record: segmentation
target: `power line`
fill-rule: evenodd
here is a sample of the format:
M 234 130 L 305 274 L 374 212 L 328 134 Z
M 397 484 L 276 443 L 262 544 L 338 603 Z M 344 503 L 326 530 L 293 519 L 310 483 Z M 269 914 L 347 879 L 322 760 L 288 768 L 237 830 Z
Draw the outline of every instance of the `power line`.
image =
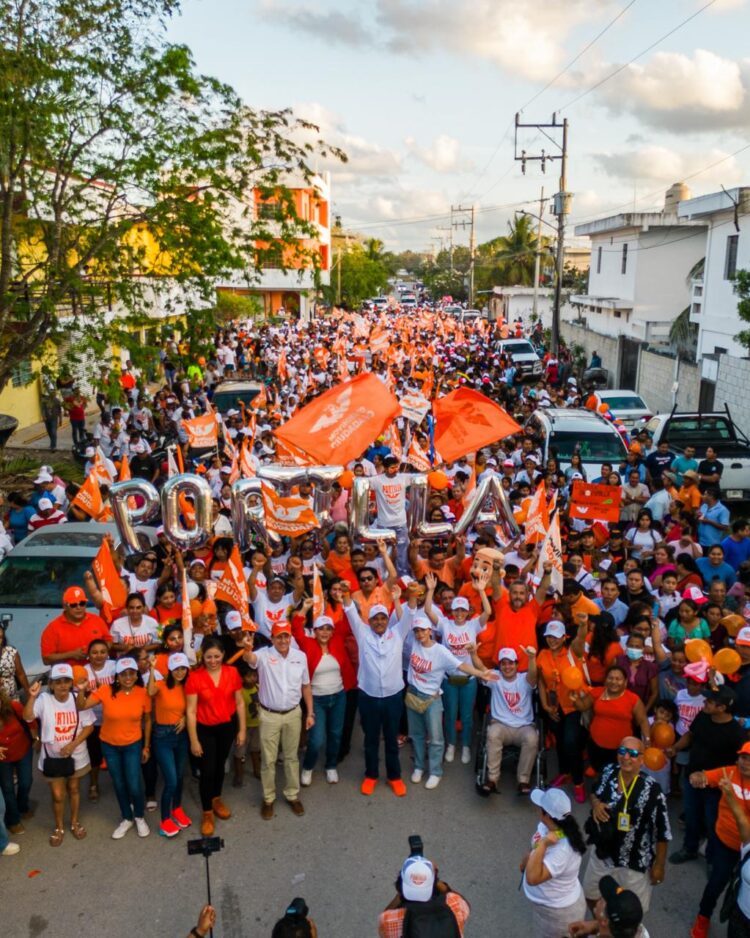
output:
M 418 224 L 426 224 L 430 222 L 450 218 L 451 213 L 448 211 L 442 214 L 419 216 L 409 218 L 359 224 L 352 221 L 352 227 L 356 229 L 367 229 Z M 536 203 L 535 199 L 525 200 L 482 207 L 477 209 L 477 214 L 487 214 Z
M 705 5 L 683 20 L 628 61 L 603 78 L 558 109 L 559 113 L 566 110 L 591 93 L 609 81 L 645 55 L 707 9 L 715 4 L 718 0 L 710 0 Z

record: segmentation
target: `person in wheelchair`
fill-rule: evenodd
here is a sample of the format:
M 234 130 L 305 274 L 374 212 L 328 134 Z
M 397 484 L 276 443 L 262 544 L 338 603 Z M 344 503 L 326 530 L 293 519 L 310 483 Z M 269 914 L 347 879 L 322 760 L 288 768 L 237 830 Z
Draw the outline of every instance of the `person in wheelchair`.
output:
M 528 795 L 531 790 L 530 780 L 539 746 L 539 738 L 534 716 L 533 696 L 537 683 L 536 650 L 530 645 L 521 649 L 528 660 L 528 671 L 518 672 L 518 654 L 513 648 L 505 647 L 498 652 L 500 679 L 490 686 L 490 719 L 486 734 L 487 764 L 487 776 L 480 786 L 482 793 L 487 794 L 498 790 L 504 745 L 520 746 L 517 774 L 517 791 L 519 795 Z

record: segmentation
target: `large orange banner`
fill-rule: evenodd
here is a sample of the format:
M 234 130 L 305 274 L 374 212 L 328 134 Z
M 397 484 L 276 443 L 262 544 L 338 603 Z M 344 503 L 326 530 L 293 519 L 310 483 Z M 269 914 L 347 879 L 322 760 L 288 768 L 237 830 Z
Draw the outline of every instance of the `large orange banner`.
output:
M 601 484 L 596 484 L 578 480 L 572 483 L 569 511 L 569 517 L 585 520 L 597 520 L 615 523 L 619 521 L 622 495 L 620 487 Z

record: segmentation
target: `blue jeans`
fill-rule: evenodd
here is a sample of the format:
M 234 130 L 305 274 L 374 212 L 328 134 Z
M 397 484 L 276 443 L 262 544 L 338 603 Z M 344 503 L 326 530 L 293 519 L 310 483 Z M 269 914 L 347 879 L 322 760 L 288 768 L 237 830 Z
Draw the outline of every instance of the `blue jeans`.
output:
M 32 773 L 33 749 L 30 747 L 27 753 L 18 761 L 9 763 L 0 762 L 0 788 L 3 794 L 5 803 L 4 820 L 6 825 L 10 827 L 18 825 L 21 821 L 21 816 L 29 811 L 29 794 L 32 783 Z M 16 781 L 14 785 L 14 769 L 16 773 Z
M 405 525 L 404 527 L 394 527 L 397 536 L 396 545 L 396 568 L 399 576 L 409 575 L 411 570 L 408 558 L 408 551 L 410 542 L 408 529 Z
M 721 792 L 716 789 L 697 789 L 690 785 L 686 771 L 684 778 L 683 787 L 683 804 L 685 820 L 685 830 L 683 848 L 692 853 L 697 853 L 701 838 L 707 835 L 706 858 L 708 864 L 712 862 L 711 851 L 715 841 L 713 833 L 715 826 Z
M 400 779 L 401 775 L 398 741 L 399 724 L 403 708 L 402 691 L 384 698 L 372 697 L 360 690 L 358 703 L 364 736 L 365 764 L 365 777 L 375 779 L 379 778 L 379 754 L 381 731 L 384 740 L 385 750 L 386 773 L 389 780 Z
M 5 802 L 2 790 L 0 787 L 0 853 L 5 849 L 9 842 L 9 837 L 7 829 L 4 822 L 5 806 Z
M 445 712 L 445 740 L 447 744 L 455 746 L 457 741 L 456 730 L 456 722 L 459 718 L 462 724 L 461 737 L 461 746 L 470 747 L 472 742 L 473 720 L 473 712 L 477 694 L 477 682 L 475 678 L 469 677 L 467 683 L 460 686 L 451 684 L 447 677 L 443 682 L 442 686 L 443 694 L 443 704 Z
M 715 833 L 711 833 L 708 840 L 713 842 L 711 853 L 712 861 L 712 868 L 699 905 L 699 913 L 710 918 L 718 902 L 731 878 L 734 867 L 740 856 L 739 851 L 732 850 L 719 840 Z
M 311 771 L 315 766 L 321 749 L 325 742 L 325 770 L 336 769 L 346 710 L 346 692 L 342 690 L 336 694 L 313 696 L 315 720 L 312 729 L 308 732 L 307 746 L 302 766 L 303 770 Z
M 155 749 L 155 756 L 164 780 L 164 785 L 161 797 L 161 816 L 163 821 L 168 819 L 174 809 L 181 807 L 184 769 L 189 749 L 188 735 L 186 731 L 176 732 L 174 726 L 156 723 L 153 729 L 153 742 Z
M 424 713 L 418 713 L 407 707 L 407 712 L 409 732 L 413 745 L 415 769 L 424 771 L 425 767 L 425 756 L 426 740 L 429 736 L 429 744 L 427 748 L 427 761 L 430 775 L 443 776 L 442 763 L 444 751 L 443 722 L 443 706 L 442 697 L 437 697 Z M 409 690 L 421 697 L 427 697 L 410 687 Z
M 123 819 L 132 821 L 134 817 L 143 818 L 145 809 L 143 781 L 141 769 L 142 739 L 124 746 L 116 746 L 101 740 L 102 751 L 105 758 Z

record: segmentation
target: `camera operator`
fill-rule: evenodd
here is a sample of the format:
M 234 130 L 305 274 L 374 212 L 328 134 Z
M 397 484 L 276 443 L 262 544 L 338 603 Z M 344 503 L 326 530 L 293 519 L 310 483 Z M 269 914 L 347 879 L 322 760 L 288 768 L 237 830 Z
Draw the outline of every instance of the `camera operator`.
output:
M 462 938 L 465 926 L 470 914 L 470 907 L 467 901 L 447 884 L 439 879 L 437 866 L 412 848 L 412 855 L 405 860 L 396 884 L 397 894 L 378 919 L 378 938 L 404 938 L 425 933 L 422 929 L 429 929 L 429 934 L 435 938 Z
M 216 924 L 217 917 L 214 907 L 209 904 L 203 906 L 199 914 L 198 921 L 188 934 L 186 938 L 206 938 Z
M 271 934 L 271 938 L 317 938 L 318 933 L 315 923 L 308 915 L 309 910 L 304 898 L 295 898 L 288 907 L 284 915 L 275 925 Z
M 600 938 L 650 938 L 642 923 L 643 911 L 640 900 L 634 892 L 621 888 L 612 876 L 604 876 L 599 883 L 599 891 L 601 896 L 594 908 L 594 921 L 576 921 L 569 926 L 569 935 L 578 938 L 585 936 L 600 936 Z

